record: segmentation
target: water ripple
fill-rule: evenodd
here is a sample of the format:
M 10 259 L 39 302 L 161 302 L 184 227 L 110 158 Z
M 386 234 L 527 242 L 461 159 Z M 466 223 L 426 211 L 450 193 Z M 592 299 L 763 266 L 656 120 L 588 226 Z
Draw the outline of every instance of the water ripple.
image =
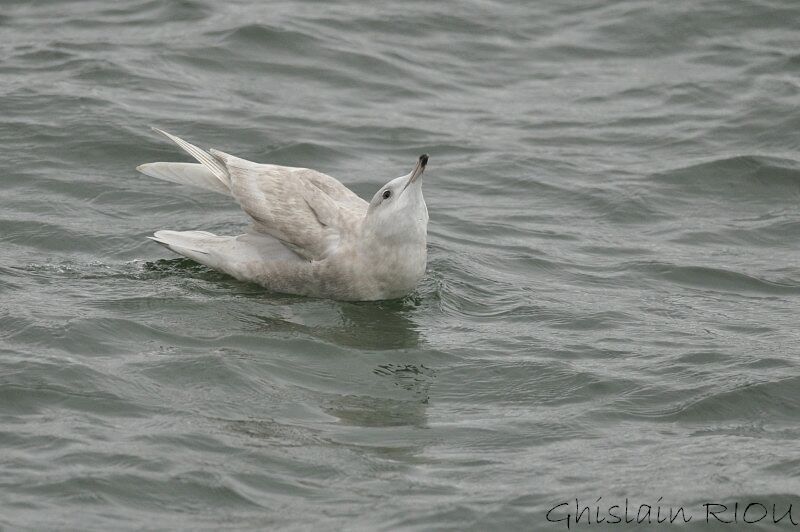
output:
M 334 4 L 132 0 L 128 2 L 10 1 L 0 16 L 2 40 L 0 227 L 0 454 L 2 525 L 12 529 L 137 529 L 152 521 L 167 529 L 431 529 L 537 528 L 557 500 L 662 496 L 674 506 L 720 497 L 789 501 L 797 486 L 797 316 L 800 165 L 797 155 L 796 4 L 788 1 L 686 4 L 679 10 L 647 0 L 613 3 Z M 397 302 L 345 303 L 274 294 L 169 254 L 145 239 L 154 229 L 202 229 L 228 234 L 243 230 L 248 221 L 226 198 L 141 177 L 133 168 L 144 161 L 189 160 L 150 132 L 150 125 L 171 129 L 200 144 L 265 162 L 320 168 L 368 198 L 388 179 L 406 173 L 420 152 L 432 153 L 424 187 L 431 217 L 428 274 L 414 293 Z

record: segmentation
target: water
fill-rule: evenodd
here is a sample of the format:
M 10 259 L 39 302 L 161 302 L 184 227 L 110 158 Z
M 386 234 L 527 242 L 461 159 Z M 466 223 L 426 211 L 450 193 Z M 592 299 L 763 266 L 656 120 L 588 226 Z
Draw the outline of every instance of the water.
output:
M 0 479 L 0 525 L 12 529 L 179 529 L 566 530 L 565 522 L 547 523 L 547 510 L 575 499 L 606 511 L 613 504 L 684 506 L 694 519 L 683 529 L 729 530 L 732 525 L 704 521 L 703 503 L 790 505 L 800 521 L 798 308 L 800 204 L 799 7 L 793 0 L 713 1 L 383 3 L 262 2 L 6 0 L 0 21 Z M 143 177 L 133 170 L 141 162 L 189 159 L 149 129 L 151 125 L 256 161 L 309 166 L 338 177 L 363 197 L 407 170 L 421 152 L 432 154 L 424 185 L 431 216 L 428 273 L 416 292 L 400 302 L 346 303 L 270 294 L 170 254 L 144 237 L 159 229 L 200 229 L 233 235 L 247 220 L 227 198 Z M 776 529 L 767 518 L 755 527 Z M 550 517 L 567 517 L 562 505 Z

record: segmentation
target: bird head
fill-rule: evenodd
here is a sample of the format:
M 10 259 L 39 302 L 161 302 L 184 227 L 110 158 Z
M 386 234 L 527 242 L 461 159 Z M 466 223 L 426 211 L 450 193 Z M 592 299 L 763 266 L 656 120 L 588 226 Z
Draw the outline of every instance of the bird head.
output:
M 410 173 L 392 180 L 378 190 L 370 202 L 364 222 L 365 230 L 390 243 L 405 240 L 412 238 L 418 239 L 421 233 L 423 240 L 426 233 L 428 218 L 427 208 L 422 193 L 421 177 L 426 167 L 428 160 L 428 154 L 422 154 Z

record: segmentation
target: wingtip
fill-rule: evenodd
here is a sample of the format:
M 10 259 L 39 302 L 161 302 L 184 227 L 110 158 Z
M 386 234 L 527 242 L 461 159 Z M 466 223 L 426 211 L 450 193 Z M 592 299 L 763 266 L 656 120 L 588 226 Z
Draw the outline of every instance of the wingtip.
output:
M 167 132 L 154 126 L 150 126 L 151 130 L 156 132 L 172 140 L 173 136 Z
M 159 230 L 154 232 L 152 236 L 147 236 L 146 238 L 153 241 L 163 245 L 168 245 L 166 241 L 163 237 L 163 234 L 164 230 Z M 159 233 L 163 233 L 160 236 Z

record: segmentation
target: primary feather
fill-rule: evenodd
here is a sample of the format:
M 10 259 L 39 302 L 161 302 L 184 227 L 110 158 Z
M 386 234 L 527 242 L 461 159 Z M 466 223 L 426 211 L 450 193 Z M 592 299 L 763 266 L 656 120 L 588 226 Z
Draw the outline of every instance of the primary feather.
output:
M 176 183 L 194 186 L 227 195 L 230 195 L 230 188 L 216 176 L 204 164 L 175 162 L 155 162 L 139 165 L 137 170 L 148 176 Z

